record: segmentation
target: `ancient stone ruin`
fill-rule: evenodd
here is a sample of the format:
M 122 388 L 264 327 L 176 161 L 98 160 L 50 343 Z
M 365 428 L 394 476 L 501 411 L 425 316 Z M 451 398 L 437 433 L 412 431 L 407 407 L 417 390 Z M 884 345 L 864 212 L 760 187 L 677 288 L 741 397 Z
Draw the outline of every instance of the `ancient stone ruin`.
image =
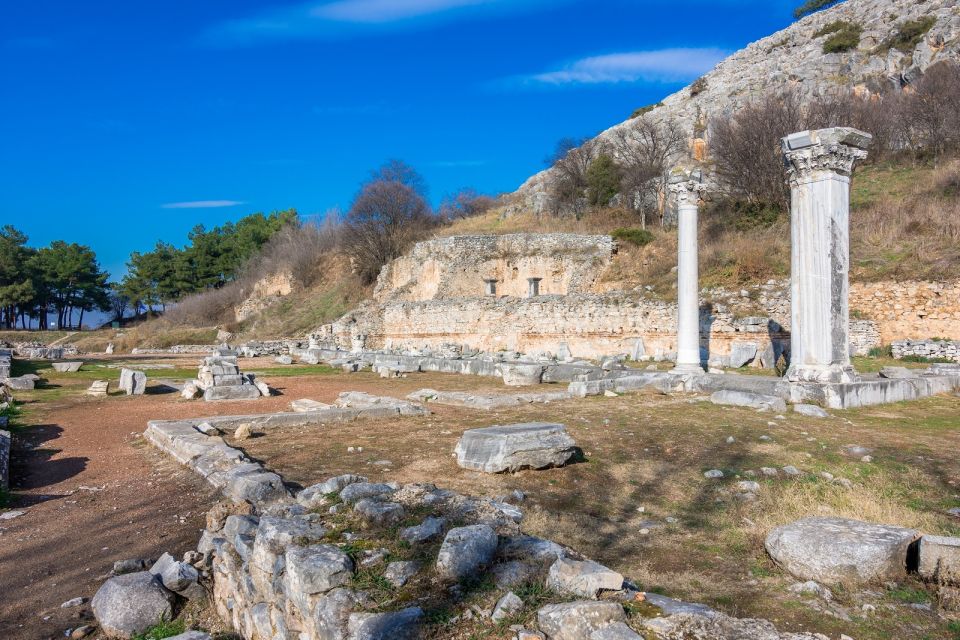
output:
M 256 380 L 253 375 L 241 373 L 237 362 L 238 356 L 237 352 L 225 347 L 216 349 L 213 355 L 203 358 L 196 382 L 187 382 L 182 393 L 183 397 L 192 399 L 201 393 L 205 401 L 254 399 L 270 395 L 270 388 L 266 383 Z

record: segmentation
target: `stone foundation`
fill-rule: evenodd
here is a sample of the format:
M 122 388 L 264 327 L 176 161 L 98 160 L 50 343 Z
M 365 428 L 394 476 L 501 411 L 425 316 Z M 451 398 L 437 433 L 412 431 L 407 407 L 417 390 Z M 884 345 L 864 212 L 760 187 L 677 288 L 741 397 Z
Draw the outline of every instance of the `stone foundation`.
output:
M 931 359 L 942 359 L 960 363 L 960 341 L 926 340 L 904 340 L 891 343 L 891 350 L 894 358 L 901 359 L 907 356 L 916 356 Z

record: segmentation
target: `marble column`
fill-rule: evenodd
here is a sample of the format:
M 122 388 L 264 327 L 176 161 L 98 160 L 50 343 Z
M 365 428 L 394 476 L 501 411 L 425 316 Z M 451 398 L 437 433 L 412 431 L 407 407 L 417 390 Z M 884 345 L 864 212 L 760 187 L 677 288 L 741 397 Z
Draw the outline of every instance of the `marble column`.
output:
M 668 186 L 671 193 L 676 197 L 678 234 L 678 254 L 677 285 L 678 307 L 677 330 L 677 356 L 674 373 L 703 373 L 700 354 L 699 288 L 698 275 L 698 209 L 700 195 L 704 189 L 699 172 L 684 172 L 673 176 Z
M 849 345 L 849 218 L 850 178 L 856 162 L 865 158 L 872 138 L 869 134 L 850 128 L 830 128 L 791 134 L 783 139 L 782 146 L 791 189 L 791 357 L 786 379 L 797 382 L 842 383 L 857 381 L 858 377 L 850 362 Z

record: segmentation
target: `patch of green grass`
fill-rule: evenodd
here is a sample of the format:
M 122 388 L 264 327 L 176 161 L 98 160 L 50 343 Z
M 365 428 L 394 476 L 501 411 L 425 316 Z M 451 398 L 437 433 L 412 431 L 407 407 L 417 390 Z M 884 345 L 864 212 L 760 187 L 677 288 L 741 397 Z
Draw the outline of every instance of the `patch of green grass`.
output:
M 185 624 L 181 621 L 175 620 L 173 621 L 163 621 L 149 628 L 142 633 L 133 636 L 131 640 L 163 640 L 181 634 L 185 632 Z
M 898 587 L 887 592 L 888 596 L 897 601 L 909 604 L 919 604 L 929 602 L 929 596 L 925 591 L 908 587 Z
M 617 240 L 624 241 L 639 247 L 645 246 L 654 240 L 654 234 L 646 229 L 636 228 L 619 228 L 613 230 L 610 235 Z
M 950 621 L 947 626 L 947 630 L 952 634 L 953 634 L 954 640 L 960 640 L 960 621 Z

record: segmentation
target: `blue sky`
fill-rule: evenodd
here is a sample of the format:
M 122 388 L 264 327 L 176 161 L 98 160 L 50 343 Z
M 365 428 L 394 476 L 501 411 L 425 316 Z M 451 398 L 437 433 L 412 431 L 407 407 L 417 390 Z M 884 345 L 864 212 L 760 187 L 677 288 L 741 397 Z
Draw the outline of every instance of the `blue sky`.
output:
M 33 0 L 3 3 L 0 13 L 0 224 L 14 223 L 38 246 L 58 238 L 92 245 L 105 268 L 120 277 L 130 251 L 150 249 L 159 238 L 180 245 L 193 224 L 217 225 L 252 212 L 296 207 L 305 217 L 347 205 L 369 171 L 388 158 L 402 158 L 425 174 L 434 201 L 464 185 L 486 192 L 511 191 L 538 169 L 558 138 L 594 134 L 692 81 L 726 54 L 789 24 L 796 0 L 326 0 L 293 3 L 256 0 Z

